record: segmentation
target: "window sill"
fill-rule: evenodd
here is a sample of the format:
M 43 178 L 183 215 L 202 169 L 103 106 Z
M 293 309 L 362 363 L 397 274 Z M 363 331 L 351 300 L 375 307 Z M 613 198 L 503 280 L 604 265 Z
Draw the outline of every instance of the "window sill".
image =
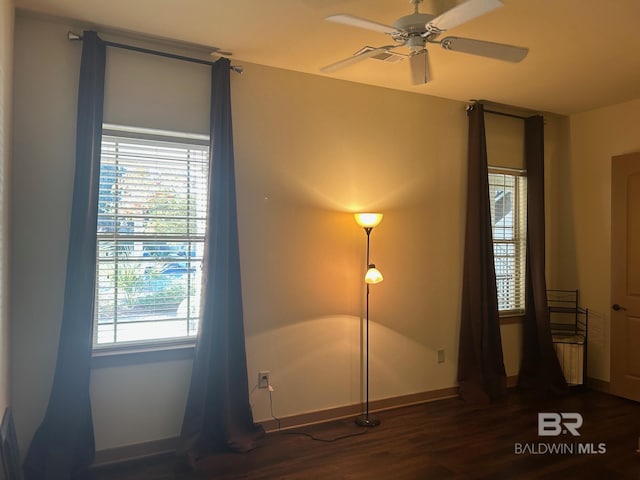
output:
M 500 325 L 519 324 L 523 322 L 524 318 L 524 313 L 517 313 L 511 314 L 505 313 L 507 314 L 499 314 L 499 321 Z
M 124 346 L 108 347 L 100 349 L 94 349 L 92 356 L 91 368 L 104 368 L 170 361 L 192 359 L 195 351 L 195 340 L 186 341 L 149 346 L 142 346 L 128 347 Z

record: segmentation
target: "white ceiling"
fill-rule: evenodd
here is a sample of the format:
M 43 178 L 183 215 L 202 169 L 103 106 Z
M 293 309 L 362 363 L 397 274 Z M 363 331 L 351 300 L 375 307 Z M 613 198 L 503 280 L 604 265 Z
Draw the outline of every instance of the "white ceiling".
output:
M 187 42 L 218 47 L 232 52 L 234 63 L 248 62 L 373 85 L 460 100 L 481 99 L 540 111 L 570 114 L 640 98 L 640 0 L 502 0 L 505 6 L 451 30 L 447 34 L 529 47 L 530 52 L 523 62 L 515 64 L 443 50 L 436 45 L 430 47 L 432 82 L 426 85 L 410 86 L 407 61 L 391 64 L 369 59 L 331 74 L 320 73 L 321 67 L 351 55 L 365 45 L 380 46 L 390 43 L 384 34 L 328 22 L 323 18 L 336 13 L 350 14 L 390 25 L 399 17 L 413 12 L 409 0 L 52 0 L 15 0 L 17 8 L 80 20 L 92 24 Z M 420 12 L 438 14 L 458 4 L 462 0 L 425 0 L 420 7 Z

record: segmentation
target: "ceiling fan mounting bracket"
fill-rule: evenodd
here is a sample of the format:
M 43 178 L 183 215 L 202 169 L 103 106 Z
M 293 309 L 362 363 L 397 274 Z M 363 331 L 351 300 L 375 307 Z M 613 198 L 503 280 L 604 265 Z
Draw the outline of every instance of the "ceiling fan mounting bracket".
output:
M 425 29 L 427 33 L 427 35 L 432 35 L 436 36 L 444 32 L 445 31 L 431 24 L 427 24 Z
M 442 48 L 446 50 L 451 50 L 452 39 L 446 38 L 441 41 L 434 41 L 431 43 L 440 43 Z

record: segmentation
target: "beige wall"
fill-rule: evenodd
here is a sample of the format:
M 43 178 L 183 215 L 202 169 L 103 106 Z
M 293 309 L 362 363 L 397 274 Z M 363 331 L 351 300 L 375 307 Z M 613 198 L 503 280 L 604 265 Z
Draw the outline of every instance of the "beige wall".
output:
M 608 382 L 610 363 L 610 284 L 611 156 L 640 151 L 640 99 L 629 102 L 570 116 L 571 149 L 570 162 L 566 174 L 566 190 L 571 193 L 564 198 L 571 204 L 572 216 L 563 226 L 567 236 L 575 242 L 574 258 L 568 258 L 570 266 L 564 274 L 575 278 L 580 289 L 583 304 L 590 309 L 588 375 Z
M 5 407 L 10 404 L 9 344 L 9 258 L 9 197 L 10 175 L 12 128 L 12 92 L 14 13 L 14 0 L 0 0 L 0 412 L 4 412 Z
M 361 402 L 361 346 L 365 233 L 353 222 L 353 211 L 378 210 L 385 213 L 384 221 L 372 232 L 371 258 L 385 275 L 385 281 L 371 290 L 371 399 L 379 399 L 455 386 L 456 376 L 463 227 L 467 122 L 463 103 L 356 84 L 244 63 L 244 75 L 232 74 L 232 85 L 241 259 L 249 385 L 254 416 L 257 421 L 270 419 L 269 394 L 256 388 L 258 370 L 270 370 L 273 387 L 273 413 L 280 417 Z M 67 26 L 20 15 L 16 24 L 15 154 L 13 215 L 14 267 L 13 399 L 20 442 L 24 452 L 44 412 L 51 384 L 61 312 L 74 154 L 75 112 L 80 45 L 66 42 Z M 96 369 L 92 375 L 92 398 L 98 450 L 176 436 L 179 431 L 190 374 L 189 360 Z M 518 372 L 521 327 L 509 325 L 502 328 L 508 375 Z M 172 62 L 168 75 L 178 79 L 185 64 Z M 445 349 L 446 363 L 437 364 L 437 349 Z M 139 73 L 150 83 L 155 76 L 144 68 Z M 173 117 L 164 120 L 179 121 L 180 115 L 170 109 Z M 107 111 L 117 112 L 117 103 Z

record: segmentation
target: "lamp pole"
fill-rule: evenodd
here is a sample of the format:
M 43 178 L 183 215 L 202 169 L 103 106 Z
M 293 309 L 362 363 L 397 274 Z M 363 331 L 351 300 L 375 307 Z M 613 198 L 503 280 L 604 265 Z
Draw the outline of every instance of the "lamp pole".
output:
M 355 421 L 357 425 L 361 426 L 372 427 L 380 424 L 380 420 L 376 417 L 370 416 L 369 411 L 369 300 L 370 286 L 368 282 L 366 282 L 366 298 L 365 303 L 366 325 L 366 391 L 365 414 L 358 416 Z M 370 260 L 370 234 L 373 228 L 374 227 L 364 227 L 366 234 L 366 261 L 367 269 L 371 267 Z

